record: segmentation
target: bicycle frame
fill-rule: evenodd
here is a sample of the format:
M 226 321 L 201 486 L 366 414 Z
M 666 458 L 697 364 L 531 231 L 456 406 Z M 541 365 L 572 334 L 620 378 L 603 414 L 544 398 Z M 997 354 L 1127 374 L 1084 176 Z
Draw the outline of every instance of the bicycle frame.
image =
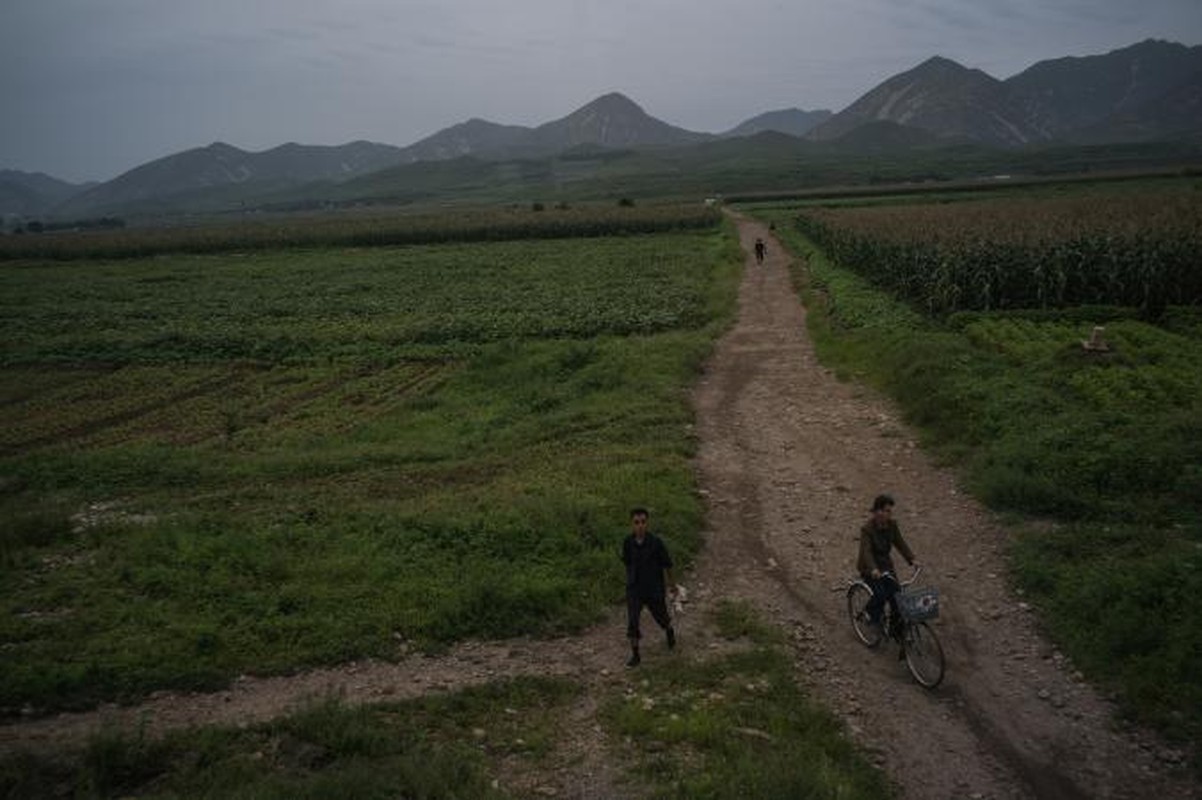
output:
M 845 588 L 834 591 L 845 591 L 852 625 L 858 639 L 869 648 L 876 648 L 886 635 L 899 643 L 900 657 L 906 661 L 907 667 L 916 681 L 927 688 L 934 688 L 942 680 L 944 673 L 944 658 L 941 646 L 933 629 L 923 620 L 908 620 L 900 612 L 894 613 L 893 603 L 885 602 L 882 611 L 881 627 L 872 626 L 868 621 L 865 609 L 875 594 L 864 578 L 856 578 L 849 581 Z M 923 570 L 920 566 L 908 580 L 901 581 L 891 572 L 881 573 L 895 582 L 899 591 L 914 583 Z

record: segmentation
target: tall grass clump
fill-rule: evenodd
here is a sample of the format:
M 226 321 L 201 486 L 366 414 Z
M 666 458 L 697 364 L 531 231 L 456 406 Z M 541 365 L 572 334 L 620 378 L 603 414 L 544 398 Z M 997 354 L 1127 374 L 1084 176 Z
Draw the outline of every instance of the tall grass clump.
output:
M 650 787 L 649 796 L 659 798 L 789 798 L 806 797 L 887 798 L 894 795 L 883 774 L 865 761 L 834 716 L 818 707 L 797 687 L 792 662 L 781 642 L 781 633 L 749 615 L 745 608 L 727 605 L 720 612 L 720 627 L 729 635 L 747 634 L 751 645 L 735 653 L 703 662 L 670 661 L 646 672 L 640 681 L 602 706 L 602 718 L 608 732 L 627 743 L 621 752 L 641 784 Z

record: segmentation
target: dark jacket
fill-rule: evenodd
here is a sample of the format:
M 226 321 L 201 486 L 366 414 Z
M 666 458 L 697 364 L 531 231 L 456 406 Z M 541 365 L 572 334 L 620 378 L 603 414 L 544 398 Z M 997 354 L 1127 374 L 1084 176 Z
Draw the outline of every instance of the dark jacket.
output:
M 857 568 L 863 577 L 869 577 L 873 569 L 895 572 L 890 550 L 895 546 L 911 565 L 914 560 L 914 555 L 902 536 L 896 522 L 892 519 L 882 528 L 878 528 L 871 519 L 860 529 L 860 544 Z
M 665 593 L 664 571 L 672 567 L 673 563 L 665 545 L 660 538 L 648 532 L 640 545 L 633 534 L 628 534 L 623 543 L 621 558 L 626 567 L 626 581 L 627 593 L 646 598 L 662 597 Z

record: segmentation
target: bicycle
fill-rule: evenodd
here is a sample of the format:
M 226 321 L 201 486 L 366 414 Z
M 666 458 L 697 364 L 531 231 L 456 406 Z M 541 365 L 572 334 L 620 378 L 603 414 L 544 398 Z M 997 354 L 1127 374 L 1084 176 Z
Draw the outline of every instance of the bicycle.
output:
M 926 620 L 938 617 L 938 591 L 932 587 L 919 590 L 908 590 L 922 572 L 920 566 L 907 581 L 901 582 L 890 571 L 882 574 L 897 583 L 899 590 L 896 595 L 900 619 L 895 617 L 890 603 L 884 603 L 880 625 L 873 625 L 868 618 L 867 606 L 873 595 L 870 586 L 863 578 L 849 580 L 846 590 L 848 610 L 853 629 L 858 639 L 869 648 L 876 648 L 887 635 L 897 641 L 908 669 L 915 680 L 925 688 L 932 689 L 942 681 L 945 671 L 945 659 L 941 645 L 933 629 Z

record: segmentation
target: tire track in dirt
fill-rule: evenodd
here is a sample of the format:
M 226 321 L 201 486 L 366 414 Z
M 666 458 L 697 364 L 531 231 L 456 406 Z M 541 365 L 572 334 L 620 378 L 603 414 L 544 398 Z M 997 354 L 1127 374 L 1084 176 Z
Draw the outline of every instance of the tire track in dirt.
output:
M 1113 706 L 1084 683 L 1068 662 L 1041 638 L 1029 608 L 1010 592 L 1004 573 L 1005 531 L 957 489 L 953 474 L 930 463 L 888 401 L 860 387 L 842 383 L 818 364 L 805 329 L 805 313 L 790 284 L 787 259 L 763 225 L 739 219 L 740 238 L 747 252 L 758 236 L 769 243 L 769 257 L 762 267 L 749 258 L 740 294 L 739 321 L 719 345 L 697 389 L 700 482 L 707 494 L 707 593 L 748 600 L 793 631 L 801 680 L 845 718 L 854 736 L 878 756 L 907 798 L 1064 798 L 1191 797 L 1197 790 L 1157 759 L 1165 750 L 1151 735 L 1113 730 Z M 936 625 L 949 659 L 946 682 L 932 693 L 914 684 L 891 648 L 869 652 L 852 637 L 840 586 L 854 571 L 857 535 L 873 496 L 885 490 L 897 496 L 900 525 L 944 597 L 945 612 Z

